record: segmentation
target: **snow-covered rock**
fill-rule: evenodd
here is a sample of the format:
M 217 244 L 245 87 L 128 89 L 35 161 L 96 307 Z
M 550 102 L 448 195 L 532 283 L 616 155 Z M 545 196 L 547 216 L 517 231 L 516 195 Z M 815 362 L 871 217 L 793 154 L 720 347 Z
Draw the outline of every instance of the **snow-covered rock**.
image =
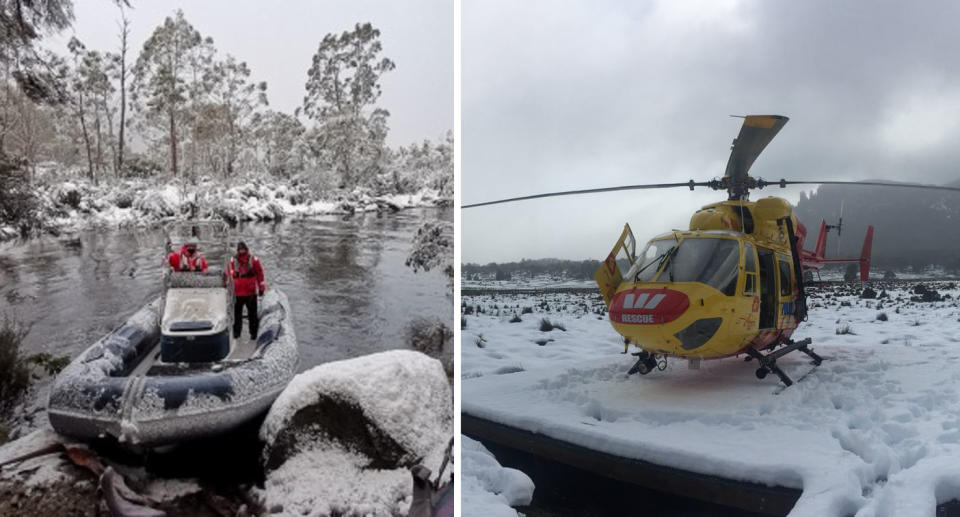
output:
M 515 469 L 502 467 L 493 455 L 479 442 L 461 434 L 461 451 L 462 471 L 461 495 L 463 516 L 516 517 L 517 513 L 513 506 L 525 506 L 531 503 L 535 487 L 533 481 L 524 473 Z
M 272 406 L 260 430 L 261 440 L 265 442 L 263 461 L 268 472 L 265 487 L 260 495 L 267 510 L 308 515 L 348 514 L 403 515 L 411 502 L 412 478 L 408 468 L 421 463 L 437 473 L 443 458 L 443 453 L 452 434 L 453 416 L 452 390 L 440 362 L 416 351 L 394 350 L 318 366 L 295 377 Z

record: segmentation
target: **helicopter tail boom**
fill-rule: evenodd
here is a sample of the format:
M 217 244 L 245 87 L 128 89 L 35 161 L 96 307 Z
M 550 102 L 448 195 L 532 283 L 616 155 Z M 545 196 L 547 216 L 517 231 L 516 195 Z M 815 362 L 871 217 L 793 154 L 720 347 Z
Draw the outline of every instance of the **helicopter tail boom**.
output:
M 826 225 L 825 221 L 822 221 L 817 240 L 814 252 L 815 256 L 821 259 L 825 258 L 826 247 L 827 237 Z

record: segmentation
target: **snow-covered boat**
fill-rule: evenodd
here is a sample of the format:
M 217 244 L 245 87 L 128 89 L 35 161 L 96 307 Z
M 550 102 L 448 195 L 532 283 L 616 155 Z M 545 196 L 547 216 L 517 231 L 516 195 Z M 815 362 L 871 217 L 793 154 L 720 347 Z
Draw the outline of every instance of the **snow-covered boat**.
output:
M 126 322 L 75 358 L 56 378 L 50 392 L 48 410 L 51 426 L 60 433 L 84 439 L 112 436 L 123 442 L 141 445 L 155 445 L 178 442 L 225 432 L 266 411 L 294 375 L 298 364 L 297 342 L 287 297 L 276 288 L 268 290 L 259 305 L 260 325 L 256 340 L 232 339 L 231 283 L 221 271 L 165 273 L 163 295 L 133 314 Z

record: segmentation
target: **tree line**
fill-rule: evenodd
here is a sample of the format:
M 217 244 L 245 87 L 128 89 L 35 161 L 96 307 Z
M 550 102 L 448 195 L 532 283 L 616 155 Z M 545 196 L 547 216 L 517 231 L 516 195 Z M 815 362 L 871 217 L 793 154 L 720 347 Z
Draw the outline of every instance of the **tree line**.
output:
M 379 31 L 368 23 L 357 23 L 352 29 L 323 37 L 307 69 L 303 104 L 292 114 L 270 109 L 267 82 L 258 80 L 246 62 L 218 51 L 212 38 L 204 35 L 178 10 L 155 28 L 140 50 L 130 47 L 126 0 L 118 0 L 117 43 L 115 50 L 90 49 L 76 37 L 70 39 L 65 56 L 38 47 L 43 34 L 65 29 L 74 20 L 70 0 L 0 0 L 0 148 L 9 169 L 22 169 L 26 181 L 36 175 L 38 163 L 51 162 L 62 168 L 80 169 L 91 182 L 130 177 L 168 176 L 194 182 L 202 175 L 227 178 L 239 171 L 261 171 L 277 178 L 289 178 L 304 172 L 322 171 L 331 187 L 348 189 L 364 186 L 399 189 L 429 186 L 452 191 L 452 133 L 440 142 L 426 142 L 392 150 L 385 145 L 390 113 L 377 104 L 381 93 L 380 77 L 395 69 L 396 64 L 384 55 Z
M 549 259 L 523 259 L 519 262 L 478 264 L 471 263 L 463 264 L 461 270 L 461 275 L 468 279 L 483 279 L 510 280 L 515 275 L 521 275 L 531 277 L 546 275 L 574 279 L 592 279 L 594 274 L 600 266 L 601 262 L 597 260 L 585 260 L 579 261 L 548 258 Z

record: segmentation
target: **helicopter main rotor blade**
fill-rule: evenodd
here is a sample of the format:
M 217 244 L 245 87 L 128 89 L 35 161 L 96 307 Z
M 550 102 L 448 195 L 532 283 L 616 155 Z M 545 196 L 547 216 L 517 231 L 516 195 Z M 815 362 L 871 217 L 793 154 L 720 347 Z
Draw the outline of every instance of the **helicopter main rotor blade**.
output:
M 953 191 L 960 192 L 960 187 L 955 187 L 934 185 L 895 183 L 891 183 L 872 181 L 790 181 L 782 180 L 778 182 L 767 182 L 766 185 L 778 185 L 782 186 L 791 185 L 824 185 L 828 184 L 847 185 L 870 186 L 923 189 Z
M 726 169 L 725 174 L 732 183 L 738 183 L 746 180 L 749 170 L 756 159 L 789 119 L 785 116 L 775 115 L 750 115 L 745 117 L 739 134 L 733 142 L 731 152 Z
M 712 182 L 696 182 L 692 181 L 677 183 L 647 184 L 634 185 L 566 191 L 546 193 L 504 199 L 471 204 L 461 206 L 462 209 L 519 201 L 561 196 L 596 193 L 631 190 L 688 187 L 692 190 L 695 186 L 710 186 Z

